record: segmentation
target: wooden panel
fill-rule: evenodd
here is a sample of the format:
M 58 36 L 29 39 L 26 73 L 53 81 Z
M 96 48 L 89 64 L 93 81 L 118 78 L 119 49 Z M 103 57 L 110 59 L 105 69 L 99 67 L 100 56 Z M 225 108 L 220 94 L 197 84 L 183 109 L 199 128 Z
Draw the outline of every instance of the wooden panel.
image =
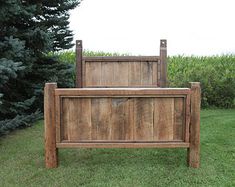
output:
M 141 62 L 141 85 L 152 85 L 153 69 L 153 63 L 151 62 Z
M 111 98 L 93 98 L 91 104 L 92 102 L 92 107 L 91 112 L 92 110 L 91 116 L 92 126 L 92 130 L 91 135 L 93 140 L 111 140 L 111 111 Z
M 176 140 L 183 140 L 184 136 L 183 138 L 183 124 L 185 124 L 185 113 L 184 106 L 185 108 L 184 103 L 184 98 L 174 98 L 174 130 L 173 139 Z
M 151 98 L 135 98 L 134 101 L 134 112 L 133 110 L 134 116 L 134 140 L 153 140 L 153 99 Z
M 139 62 L 130 62 L 129 65 L 129 76 L 128 85 L 131 86 L 136 86 L 141 85 L 141 63 Z
M 64 132 L 63 136 L 66 137 L 65 135 L 67 134 L 67 139 L 71 141 L 78 140 L 90 140 L 91 138 L 91 99 L 85 98 L 79 99 L 81 98 L 64 98 L 62 102 L 63 102 L 63 109 L 62 113 L 64 114 L 63 117 L 63 126 Z
M 173 140 L 173 133 L 174 115 L 174 98 L 155 98 L 154 101 L 154 140 L 168 141 Z
M 85 70 L 85 86 L 100 86 L 101 84 L 101 62 L 86 62 L 85 65 L 86 69 Z
M 132 106 L 133 101 L 132 99 L 126 98 L 113 98 L 112 101 L 112 114 L 111 118 L 112 130 L 111 135 L 112 133 L 112 140 L 133 140 L 133 104 Z
M 83 70 L 83 79 L 84 87 L 94 87 L 98 86 L 105 87 L 121 87 L 125 86 L 134 87 L 144 86 L 149 87 L 156 87 L 160 84 L 158 74 L 158 61 L 138 61 L 134 62 L 122 61 L 118 62 L 112 61 L 113 62 L 103 61 L 94 62 L 90 61 L 83 61 L 83 66 L 86 66 Z

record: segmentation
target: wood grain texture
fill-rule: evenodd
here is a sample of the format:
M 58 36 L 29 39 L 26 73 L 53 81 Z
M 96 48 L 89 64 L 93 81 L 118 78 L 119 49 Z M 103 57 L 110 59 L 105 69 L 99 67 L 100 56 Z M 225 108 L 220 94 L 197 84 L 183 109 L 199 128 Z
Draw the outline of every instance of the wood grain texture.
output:
M 190 89 L 186 88 L 84 88 L 80 89 L 78 88 L 74 88 L 64 89 L 60 88 L 55 90 L 55 95 L 64 96 L 137 96 L 137 97 L 141 96 L 145 97 L 146 96 L 153 96 L 166 95 L 166 96 L 170 95 L 170 97 L 175 97 L 178 95 L 185 95 L 190 93 Z
M 142 62 L 141 65 L 141 85 L 151 85 L 153 84 L 152 80 L 153 82 L 153 63 L 151 62 Z
M 111 132 L 111 114 L 112 110 L 111 109 L 112 107 L 111 98 L 94 98 L 93 100 L 92 98 L 91 104 L 92 110 L 91 108 L 92 114 L 91 112 L 92 130 L 91 135 L 93 140 L 111 140 L 112 137 Z
M 56 144 L 58 148 L 187 148 L 189 147 L 189 143 L 179 142 L 162 142 L 138 143 L 96 143 L 92 142 L 94 143 L 58 143 Z
M 127 62 L 118 62 L 114 63 L 114 70 L 113 85 L 111 86 L 119 86 L 117 87 L 124 86 L 128 86 L 129 74 L 128 75 L 129 67 L 129 63 Z
M 55 108 L 55 99 L 54 95 L 57 84 L 55 83 L 47 83 L 45 84 L 44 93 L 44 118 L 45 144 L 45 164 L 47 168 L 53 168 L 57 167 L 58 163 L 58 158 L 56 144 L 56 122 L 55 117 L 56 119 Z
M 101 85 L 105 87 L 106 86 L 113 86 L 114 82 L 114 63 L 106 62 L 102 62 L 101 65 Z
M 155 98 L 154 101 L 154 140 L 168 141 L 173 140 L 173 135 L 174 127 L 173 129 L 174 123 L 174 99 L 172 98 Z
M 188 150 L 188 163 L 190 167 L 198 168 L 200 164 L 200 112 L 201 94 L 200 83 L 198 82 L 192 82 L 191 85 L 191 92 L 192 90 L 191 97 L 191 110 L 190 129 L 190 146 Z
M 101 70 L 101 62 L 96 62 L 90 63 L 92 62 L 86 62 L 85 65 L 85 76 L 84 80 L 85 86 L 100 86 L 102 85 L 101 78 L 102 77 Z
M 127 98 L 114 98 L 116 99 L 112 99 L 112 110 L 111 121 L 112 127 L 111 132 L 112 136 L 112 140 L 133 140 L 133 126 L 132 128 L 133 122 L 133 111 L 131 110 L 133 106 L 131 105 L 133 101 L 131 99 Z
M 186 127 L 184 126 L 185 122 L 185 107 L 184 98 L 174 98 L 174 115 L 173 138 L 175 140 L 183 140 L 184 136 L 183 138 L 183 130 L 185 129 L 182 129 Z
M 128 68 L 129 73 L 128 84 L 130 86 L 136 86 L 141 85 L 141 62 L 133 62 L 129 63 L 129 70 Z
M 135 98 L 134 101 L 134 112 L 133 110 L 134 116 L 134 140 L 153 140 L 153 99 L 151 98 Z

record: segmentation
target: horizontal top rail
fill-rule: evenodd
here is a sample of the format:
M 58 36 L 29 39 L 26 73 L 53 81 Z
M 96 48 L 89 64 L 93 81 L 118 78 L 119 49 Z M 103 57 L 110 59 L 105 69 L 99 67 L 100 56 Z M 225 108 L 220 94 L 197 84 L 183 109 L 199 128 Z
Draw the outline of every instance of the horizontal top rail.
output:
M 159 61 L 160 59 L 160 57 L 158 56 L 101 56 L 91 57 L 87 57 L 83 56 L 83 60 L 87 61 L 88 62 L 132 62 L 151 61 L 149 62 Z
M 153 95 L 151 96 L 158 95 L 185 95 L 190 93 L 190 89 L 188 88 L 64 88 L 66 89 L 61 88 L 59 89 L 55 89 L 55 95 L 62 96 L 129 96 L 133 95 L 137 96 L 146 95 Z

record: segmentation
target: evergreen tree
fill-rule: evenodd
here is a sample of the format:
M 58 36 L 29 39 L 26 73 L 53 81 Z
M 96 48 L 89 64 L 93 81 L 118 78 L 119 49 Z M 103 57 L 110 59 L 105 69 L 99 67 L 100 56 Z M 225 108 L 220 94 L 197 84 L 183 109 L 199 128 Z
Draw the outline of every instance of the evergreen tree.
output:
M 78 0 L 53 0 L 49 1 L 41 0 L 0 0 L 0 134 L 4 133 L 17 127 L 21 127 L 29 125 L 34 121 L 41 117 L 41 112 L 43 108 L 43 87 L 45 82 L 50 81 L 57 81 L 60 86 L 69 87 L 73 86 L 72 76 L 73 66 L 59 62 L 56 58 L 47 56 L 48 52 L 71 48 L 73 46 L 72 42 L 73 36 L 68 27 L 69 11 L 77 6 L 81 2 Z

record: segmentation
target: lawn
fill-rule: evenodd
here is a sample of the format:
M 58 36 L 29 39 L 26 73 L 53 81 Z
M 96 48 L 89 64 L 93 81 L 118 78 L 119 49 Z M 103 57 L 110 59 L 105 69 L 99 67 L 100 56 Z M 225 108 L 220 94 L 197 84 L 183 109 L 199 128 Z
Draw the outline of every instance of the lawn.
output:
M 60 164 L 57 169 L 45 169 L 44 164 L 43 129 L 43 121 L 39 122 L 32 127 L 25 129 L 16 131 L 0 139 L 0 187 L 11 186 L 92 186 L 142 186 L 146 187 L 151 186 L 224 186 L 235 186 L 235 109 L 231 110 L 203 110 L 201 113 L 201 167 L 198 169 L 188 168 L 186 164 L 186 149 L 63 149 L 59 150 L 59 156 Z

